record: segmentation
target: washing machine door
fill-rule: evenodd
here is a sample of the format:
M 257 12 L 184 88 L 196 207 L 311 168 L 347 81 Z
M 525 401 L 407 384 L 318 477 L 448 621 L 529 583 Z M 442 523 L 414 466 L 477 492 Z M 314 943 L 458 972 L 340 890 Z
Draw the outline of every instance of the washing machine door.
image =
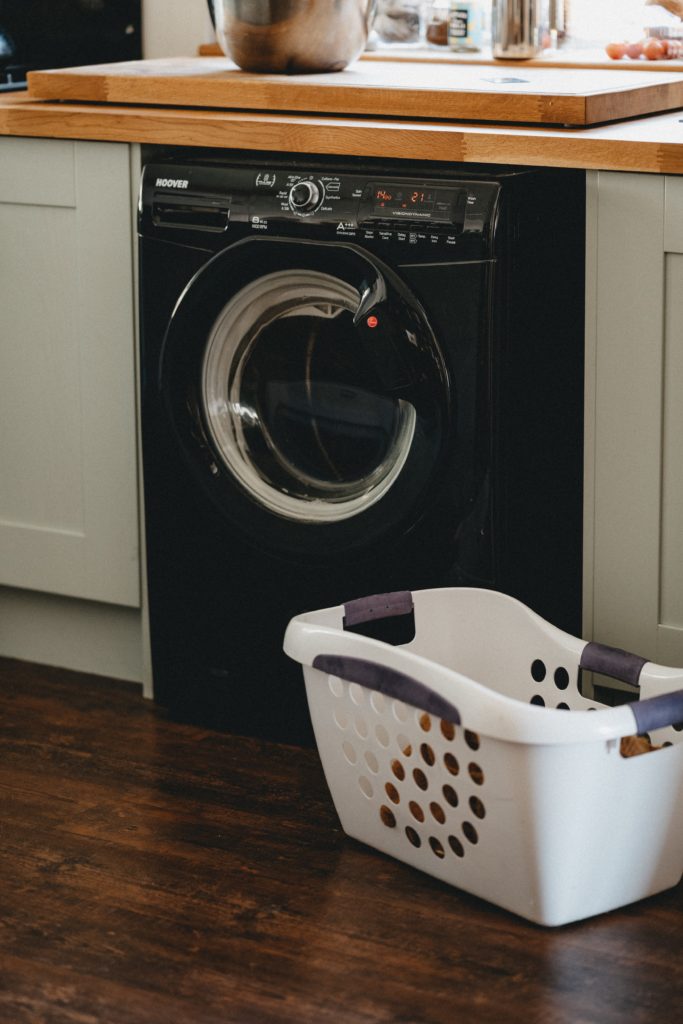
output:
M 173 431 L 200 485 L 227 518 L 263 546 L 286 552 L 326 553 L 360 549 L 412 527 L 422 513 L 448 432 L 450 400 L 448 376 L 441 352 L 422 307 L 398 276 L 388 267 L 353 245 L 255 237 L 236 244 L 214 257 L 191 281 L 174 310 L 163 347 L 159 388 Z

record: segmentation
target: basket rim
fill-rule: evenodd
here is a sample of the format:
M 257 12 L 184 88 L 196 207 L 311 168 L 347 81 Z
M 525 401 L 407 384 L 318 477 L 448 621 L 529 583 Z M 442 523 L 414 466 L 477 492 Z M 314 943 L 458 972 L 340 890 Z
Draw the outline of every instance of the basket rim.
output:
M 396 674 L 416 681 L 419 692 L 425 689 L 455 709 L 466 726 L 484 736 L 514 743 L 554 745 L 613 741 L 638 732 L 635 714 L 630 704 L 591 710 L 570 710 L 538 706 L 501 693 L 487 685 L 404 647 L 396 646 L 343 630 L 344 605 L 299 614 L 290 621 L 285 635 L 284 650 L 292 658 L 327 679 L 330 674 L 315 667 L 314 662 L 324 656 L 376 667 L 378 679 Z M 588 643 L 554 627 L 514 597 L 481 588 L 438 588 L 413 592 L 417 619 L 421 595 L 444 595 L 457 592 L 459 600 L 476 600 L 495 603 L 511 603 L 528 615 L 538 631 L 562 646 L 578 665 L 582 652 Z M 642 681 L 652 683 L 656 693 L 667 693 L 683 688 L 683 671 L 649 662 L 643 668 Z M 360 685 L 387 693 L 384 684 L 373 685 L 371 673 L 364 672 Z M 403 696 L 399 699 L 420 710 L 431 710 Z

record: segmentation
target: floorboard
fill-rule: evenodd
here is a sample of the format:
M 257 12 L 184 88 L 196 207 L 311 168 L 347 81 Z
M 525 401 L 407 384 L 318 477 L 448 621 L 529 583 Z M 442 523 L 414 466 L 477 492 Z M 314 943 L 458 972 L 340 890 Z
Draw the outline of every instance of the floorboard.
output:
M 679 1018 L 683 996 L 683 886 L 597 919 L 555 930 L 535 927 L 366 848 L 341 834 L 315 751 L 279 746 L 173 722 L 129 684 L 0 658 L 0 1023 L 17 1024 L 427 1024 L 532 1022 L 536 1024 L 645 1024 Z

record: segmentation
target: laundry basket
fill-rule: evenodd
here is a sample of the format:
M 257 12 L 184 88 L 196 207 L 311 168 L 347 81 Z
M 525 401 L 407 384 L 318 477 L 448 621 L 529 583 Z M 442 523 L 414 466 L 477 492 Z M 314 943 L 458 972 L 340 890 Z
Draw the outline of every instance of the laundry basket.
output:
M 607 911 L 677 885 L 683 870 L 683 694 L 683 672 L 561 632 L 513 598 L 483 589 L 453 588 L 379 595 L 294 617 L 287 628 L 284 651 L 303 665 L 308 700 L 323 769 L 345 833 L 451 884 L 538 923 L 555 926 Z M 607 674 L 630 684 L 639 700 L 610 709 L 582 696 L 579 687 L 581 669 Z M 396 647 L 353 631 L 373 620 L 409 621 L 414 614 L 415 639 Z M 635 757 L 622 756 L 620 738 L 647 733 L 655 750 Z

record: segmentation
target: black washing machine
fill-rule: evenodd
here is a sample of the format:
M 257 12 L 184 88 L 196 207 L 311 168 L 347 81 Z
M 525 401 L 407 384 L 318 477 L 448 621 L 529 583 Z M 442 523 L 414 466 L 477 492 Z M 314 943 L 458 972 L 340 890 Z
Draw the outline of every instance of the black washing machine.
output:
M 580 629 L 582 487 L 583 301 L 584 175 L 569 171 L 519 171 L 314 160 L 170 155 L 144 166 L 140 207 L 142 433 L 149 607 L 155 698 L 179 717 L 286 741 L 307 742 L 311 736 L 300 669 L 280 651 L 286 623 L 293 614 L 377 592 L 463 584 L 503 589 L 573 633 Z

